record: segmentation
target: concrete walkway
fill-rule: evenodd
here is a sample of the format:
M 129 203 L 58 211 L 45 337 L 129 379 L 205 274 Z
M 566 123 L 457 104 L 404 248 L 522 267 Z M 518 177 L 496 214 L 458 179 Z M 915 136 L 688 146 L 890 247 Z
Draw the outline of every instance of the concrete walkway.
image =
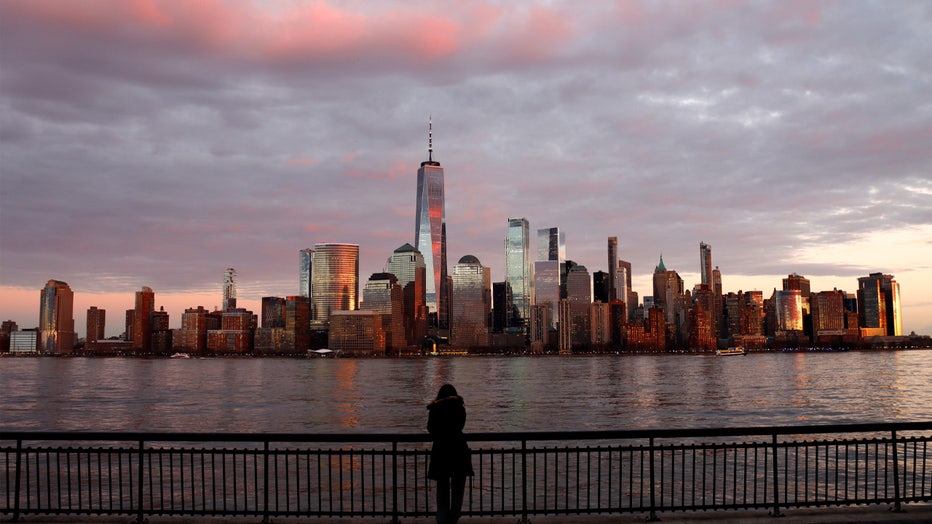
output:
M 789 509 L 784 511 L 784 518 L 772 519 L 766 511 L 729 511 L 686 513 L 660 513 L 660 522 L 672 524 L 709 524 L 713 523 L 736 524 L 766 524 L 770 523 L 789 524 L 885 523 L 890 524 L 932 524 L 932 504 L 911 504 L 904 506 L 904 511 L 899 513 L 891 512 L 891 506 L 883 505 L 810 509 Z M 639 524 L 646 521 L 646 515 L 641 514 L 625 515 L 576 516 L 533 516 L 529 518 L 530 524 Z M 24 515 L 18 521 L 27 524 L 127 524 L 134 521 L 132 517 L 92 516 L 58 516 Z M 262 520 L 250 517 L 148 517 L 148 524 L 257 524 Z M 380 524 L 389 520 L 381 518 L 301 518 L 279 517 L 272 520 L 277 524 Z M 514 524 L 520 520 L 514 517 L 463 517 L 459 524 Z M 429 518 L 401 518 L 402 524 L 433 524 L 434 520 Z M 0 520 L 8 523 L 12 516 L 4 515 Z

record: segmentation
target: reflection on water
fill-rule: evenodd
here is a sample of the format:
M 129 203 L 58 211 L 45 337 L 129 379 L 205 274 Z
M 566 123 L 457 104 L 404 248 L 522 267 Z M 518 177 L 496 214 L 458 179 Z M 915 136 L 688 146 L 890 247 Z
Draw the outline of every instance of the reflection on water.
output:
M 0 360 L 0 384 L 4 385 L 5 400 L 0 406 L 0 425 L 3 429 L 291 432 L 424 432 L 427 405 L 442 384 L 453 383 L 467 401 L 467 431 L 571 430 L 840 423 L 932 419 L 932 351 L 834 353 L 754 354 L 739 358 L 670 355 L 589 357 L 380 359 L 153 359 L 9 358 Z

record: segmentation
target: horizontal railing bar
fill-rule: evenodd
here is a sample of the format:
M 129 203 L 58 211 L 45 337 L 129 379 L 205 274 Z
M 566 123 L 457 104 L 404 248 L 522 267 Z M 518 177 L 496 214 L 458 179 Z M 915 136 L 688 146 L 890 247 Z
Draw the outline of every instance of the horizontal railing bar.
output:
M 912 422 L 860 423 L 848 424 L 733 427 L 688 429 L 653 429 L 562 431 L 486 432 L 468 433 L 467 438 L 475 442 L 596 440 L 623 440 L 653 438 L 665 439 L 670 438 L 791 435 L 806 435 L 817 434 L 919 431 L 932 429 L 932 421 Z M 430 442 L 430 436 L 425 433 L 229 433 L 181 432 L 29 431 L 2 430 L 0 434 L 0 440 L 88 441 L 179 442 L 271 442 L 281 443 L 294 442 L 379 442 L 383 443 L 400 442 Z

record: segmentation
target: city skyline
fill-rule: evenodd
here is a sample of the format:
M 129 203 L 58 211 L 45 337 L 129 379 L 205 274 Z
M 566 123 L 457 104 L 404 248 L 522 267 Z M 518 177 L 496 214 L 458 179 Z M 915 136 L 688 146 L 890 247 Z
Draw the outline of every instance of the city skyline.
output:
M 433 112 L 434 156 L 445 168 L 445 207 L 449 261 L 471 254 L 492 270 L 492 281 L 504 281 L 503 241 L 508 217 L 527 217 L 531 230 L 558 226 L 567 237 L 567 258 L 594 271 L 606 271 L 605 238 L 618 236 L 618 258 L 632 263 L 633 291 L 650 295 L 652 272 L 661 254 L 689 288 L 700 281 L 696 243 L 711 244 L 725 291 L 772 289 L 790 272 L 807 276 L 815 290 L 857 291 L 857 279 L 874 272 L 893 274 L 902 288 L 903 332 L 932 333 L 932 155 L 927 146 L 932 129 L 925 56 L 932 29 L 932 6 L 904 1 L 894 9 L 863 2 L 656 5 L 636 2 L 582 8 L 573 4 L 498 6 L 469 2 L 448 6 L 269 3 L 264 9 L 250 4 L 0 2 L 0 60 L 4 72 L 0 92 L 0 319 L 14 319 L 22 328 L 38 326 L 38 291 L 50 278 L 70 284 L 79 334 L 88 306 L 109 310 L 108 335 L 141 286 L 152 287 L 176 327 L 185 307 L 220 307 L 223 268 L 237 268 L 237 304 L 258 312 L 260 297 L 298 295 L 295 252 L 321 242 L 358 243 L 361 281 L 380 271 L 395 248 L 411 241 L 415 171 L 424 157 L 424 121 Z M 430 30 L 399 32 L 413 22 Z

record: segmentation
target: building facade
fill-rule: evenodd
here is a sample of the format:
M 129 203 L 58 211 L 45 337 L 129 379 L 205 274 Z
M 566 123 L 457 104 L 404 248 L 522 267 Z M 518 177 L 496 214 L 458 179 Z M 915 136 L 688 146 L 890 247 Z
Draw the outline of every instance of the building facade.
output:
M 70 287 L 67 283 L 55 280 L 49 280 L 46 285 L 40 292 L 39 339 L 39 352 L 51 354 L 66 354 L 71 352 L 76 342 L 76 334 L 74 328 L 73 307 L 74 295 Z
M 865 332 L 864 336 L 878 335 L 893 336 L 902 336 L 902 318 L 899 285 L 892 275 L 887 275 L 880 273 L 872 273 L 867 276 L 859 278 L 858 301 L 859 322 L 862 327 L 870 330 Z
M 616 236 L 612 236 L 607 238 L 608 272 L 609 277 L 607 290 L 608 292 L 607 300 L 602 301 L 608 303 L 618 298 L 617 289 L 618 291 L 618 240 Z
M 330 314 L 334 311 L 347 311 L 356 310 L 358 305 L 359 273 L 359 248 L 358 244 L 333 243 L 315 244 L 313 258 L 312 289 L 312 312 L 315 320 L 322 322 L 329 321 Z
M 233 268 L 226 268 L 224 273 L 222 305 L 222 310 L 225 311 L 236 308 L 236 270 Z
M 423 256 L 427 273 L 426 290 L 426 300 L 429 310 L 437 314 L 438 326 L 447 327 L 448 304 L 447 273 L 447 249 L 445 215 L 444 170 L 440 163 L 432 159 L 432 121 L 429 125 L 429 136 L 428 159 L 421 163 L 417 173 L 417 186 L 415 240 L 415 247 Z
M 533 267 L 531 263 L 529 223 L 526 218 L 509 218 L 505 242 L 505 280 L 510 290 L 512 303 L 523 324 L 526 324 L 532 302 L 532 289 Z M 505 318 L 506 325 L 514 325 L 517 323 L 511 318 Z
M 151 352 L 152 323 L 152 315 L 155 310 L 155 296 L 154 291 L 149 287 L 145 286 L 135 293 L 135 307 L 133 317 L 133 331 L 132 335 L 133 345 L 133 349 L 145 353 Z
M 105 332 L 106 316 L 106 310 L 100 309 L 95 306 L 91 306 L 87 311 L 86 316 L 86 324 L 85 351 L 94 351 L 98 341 L 106 338 Z
M 426 304 L 426 266 L 422 253 L 410 244 L 406 243 L 395 250 L 386 264 L 386 272 L 396 276 L 403 293 L 405 342 L 407 346 L 416 346 L 426 337 L 427 331 L 429 310 Z
M 477 258 L 471 255 L 466 255 L 460 259 L 454 268 L 451 298 L 451 345 L 461 348 L 485 348 L 489 346 L 489 319 L 491 308 L 491 277 L 490 269 L 483 266 Z
M 312 295 L 312 273 L 313 249 L 306 248 L 299 251 L 299 266 L 298 271 L 299 291 L 298 295 L 310 298 Z
M 331 324 L 329 334 L 329 348 L 349 356 L 384 356 L 386 336 L 381 323 L 382 315 L 375 311 L 358 310 L 360 311 L 334 311 L 331 316 Z

